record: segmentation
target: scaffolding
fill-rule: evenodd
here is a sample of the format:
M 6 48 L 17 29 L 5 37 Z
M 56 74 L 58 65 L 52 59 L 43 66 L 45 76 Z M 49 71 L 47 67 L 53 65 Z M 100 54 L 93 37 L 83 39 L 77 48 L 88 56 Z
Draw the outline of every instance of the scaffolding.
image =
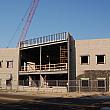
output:
M 67 63 L 68 59 L 67 48 L 66 46 L 60 46 L 60 63 Z

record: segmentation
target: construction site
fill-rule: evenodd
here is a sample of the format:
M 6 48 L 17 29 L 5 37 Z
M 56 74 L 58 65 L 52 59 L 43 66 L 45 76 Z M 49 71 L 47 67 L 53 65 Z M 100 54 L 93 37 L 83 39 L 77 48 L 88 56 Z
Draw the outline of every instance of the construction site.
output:
M 62 32 L 64 33 L 59 33 L 47 36 L 40 37 L 20 42 L 20 46 L 16 48 L 1 48 L 0 51 L 1 52 L 0 57 L 0 85 L 1 89 L 15 90 L 24 91 L 35 91 L 56 92 L 77 92 L 75 91 L 82 92 L 87 92 L 91 91 L 100 92 L 108 92 L 109 90 L 110 71 L 109 68 L 110 63 L 109 59 L 110 55 L 109 51 L 110 43 L 110 38 L 104 39 L 80 40 L 74 40 L 72 36 L 67 32 Z M 95 46 L 95 51 L 94 49 Z
M 70 33 L 62 32 L 64 33 L 60 33 L 42 37 L 25 41 L 21 42 L 20 45 L 20 60 L 19 75 L 20 85 L 43 87 L 47 87 L 56 86 L 56 79 L 57 81 L 59 80 L 60 85 L 67 86 L 68 80 L 68 75 L 72 75 L 71 76 L 71 78 L 75 79 L 74 70 L 73 72 L 69 70 L 69 73 L 71 74 L 68 74 L 68 60 L 70 60 L 70 53 L 68 48 L 70 48 L 70 44 L 68 44 L 68 40 L 73 38 L 68 34 Z M 71 68 L 70 68 L 71 70 L 73 69 Z M 62 81 L 66 80 L 65 81 L 65 82 Z M 73 78 L 72 76 L 73 74 Z
M 33 17 L 36 9 L 38 5 L 39 0 L 32 0 L 32 3 L 24 26 L 19 39 L 15 48 L 0 48 L 0 88 L 4 90 L 29 91 L 53 92 L 94 92 L 92 91 L 99 92 L 109 92 L 110 90 L 110 38 L 99 39 L 83 40 L 75 40 L 73 36 L 68 32 L 62 32 L 48 35 L 41 37 L 37 36 L 36 38 L 26 40 L 26 35 L 28 31 Z

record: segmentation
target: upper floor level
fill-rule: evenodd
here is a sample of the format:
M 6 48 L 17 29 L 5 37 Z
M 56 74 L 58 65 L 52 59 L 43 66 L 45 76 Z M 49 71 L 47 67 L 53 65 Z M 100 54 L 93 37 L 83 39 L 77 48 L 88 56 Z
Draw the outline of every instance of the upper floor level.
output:
M 77 74 L 81 74 L 86 70 L 110 70 L 110 38 L 106 38 L 102 39 L 98 39 L 82 40 L 77 40 L 75 41 L 76 53 L 75 52 L 76 56 L 76 68 Z
M 20 42 L 20 48 L 23 48 L 31 46 L 39 45 L 51 43 L 65 41 L 67 41 L 68 35 L 70 33 L 64 32 L 63 33 L 59 33 L 46 36 L 36 38 L 23 41 Z
M 19 56 L 19 49 L 17 48 L 0 48 L 0 74 L 4 73 L 2 74 L 9 73 L 17 73 L 18 72 L 18 68 Z

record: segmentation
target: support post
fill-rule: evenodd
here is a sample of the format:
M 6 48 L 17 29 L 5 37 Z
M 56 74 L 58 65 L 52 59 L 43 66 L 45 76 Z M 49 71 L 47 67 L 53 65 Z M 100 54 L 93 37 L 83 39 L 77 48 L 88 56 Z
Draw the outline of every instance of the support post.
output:
M 81 80 L 77 80 L 79 81 L 79 92 L 78 90 L 79 94 L 81 90 Z
M 32 79 L 30 75 L 29 77 L 29 85 L 31 88 L 32 84 Z
M 70 44 L 69 39 L 70 41 L 69 36 L 69 32 L 67 35 L 67 44 L 68 56 L 68 93 L 70 90 L 69 84 L 70 78 Z
M 41 71 L 41 57 L 42 47 L 40 45 L 40 88 L 42 83 Z

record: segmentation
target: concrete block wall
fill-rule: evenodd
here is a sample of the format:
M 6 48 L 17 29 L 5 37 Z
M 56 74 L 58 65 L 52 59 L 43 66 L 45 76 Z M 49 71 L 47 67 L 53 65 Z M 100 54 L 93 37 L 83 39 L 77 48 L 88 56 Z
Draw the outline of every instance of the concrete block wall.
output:
M 107 38 L 103 39 L 98 39 L 82 40 L 77 40 L 75 41 L 76 55 L 76 76 L 79 76 L 80 74 L 84 74 L 84 71 L 87 70 L 110 70 L 110 38 L 105 39 Z M 80 56 L 82 56 L 83 55 L 88 55 L 90 56 L 89 61 L 90 59 L 90 63 L 87 65 L 81 65 L 80 60 Z M 96 64 L 96 55 L 105 55 L 105 64 Z
M 18 65 L 19 61 L 19 49 L 17 48 L 0 48 L 0 62 L 2 62 L 2 67 L 0 69 L 0 75 L 1 83 L 1 87 L 5 89 L 6 87 L 6 80 L 10 80 L 8 79 L 12 78 L 11 83 L 13 84 L 11 85 L 13 89 L 16 89 L 18 84 L 18 67 L 19 63 Z M 13 63 L 13 67 L 11 68 L 7 68 L 7 61 L 12 61 Z

